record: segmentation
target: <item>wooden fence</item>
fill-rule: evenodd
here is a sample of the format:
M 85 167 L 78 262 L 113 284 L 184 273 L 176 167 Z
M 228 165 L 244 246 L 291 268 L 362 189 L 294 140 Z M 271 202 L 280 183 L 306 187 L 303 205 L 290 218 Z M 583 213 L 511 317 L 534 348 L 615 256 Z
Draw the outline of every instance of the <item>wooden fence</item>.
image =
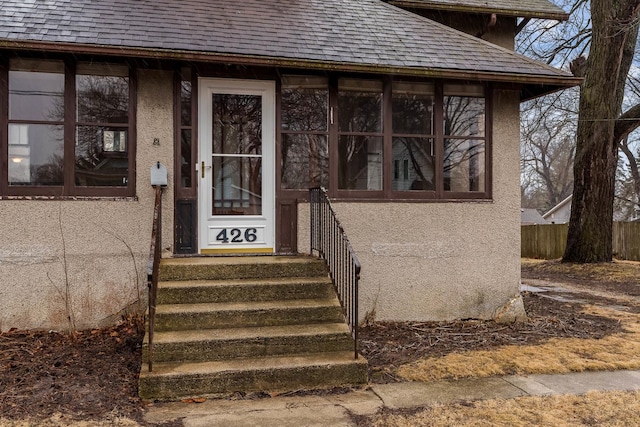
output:
M 544 259 L 552 259 L 561 258 L 564 253 L 566 242 L 568 228 L 568 224 L 546 224 L 542 225 L 526 225 L 521 227 L 521 256 L 524 257 Z M 613 253 L 615 258 L 625 260 L 640 261 L 640 222 L 614 222 L 613 227 Z

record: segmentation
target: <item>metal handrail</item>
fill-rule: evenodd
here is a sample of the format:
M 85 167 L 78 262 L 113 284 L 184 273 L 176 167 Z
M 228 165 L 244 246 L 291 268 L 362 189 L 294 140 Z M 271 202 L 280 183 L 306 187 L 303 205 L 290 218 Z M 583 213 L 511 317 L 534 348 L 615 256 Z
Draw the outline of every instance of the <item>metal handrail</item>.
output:
M 162 232 L 161 228 L 162 200 L 162 186 L 154 186 L 155 190 L 155 197 L 152 232 L 149 257 L 147 267 L 147 277 L 149 296 L 148 341 L 148 366 L 149 372 L 152 372 L 153 366 L 153 339 L 155 324 L 156 301 L 158 282 L 158 273 L 161 254 L 161 236 Z
M 347 323 L 354 341 L 354 357 L 358 359 L 358 285 L 360 277 L 361 265 L 349 241 L 343 228 L 338 219 L 327 195 L 326 189 L 320 187 L 310 189 L 311 248 L 312 255 L 315 250 L 328 266 L 331 278 L 339 299 Z

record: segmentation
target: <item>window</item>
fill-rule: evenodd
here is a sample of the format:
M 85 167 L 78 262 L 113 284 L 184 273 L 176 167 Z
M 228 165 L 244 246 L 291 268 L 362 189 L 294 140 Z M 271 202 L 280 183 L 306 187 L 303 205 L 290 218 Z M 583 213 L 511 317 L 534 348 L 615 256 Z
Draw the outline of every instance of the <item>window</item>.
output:
M 457 85 L 444 85 L 444 190 L 454 192 L 485 192 L 485 101 L 482 88 Z
M 382 99 L 383 87 L 382 82 L 370 80 L 340 79 L 338 86 L 339 91 L 338 104 L 338 148 L 339 156 L 338 179 L 338 190 L 383 190 L 383 130 Z
M 8 156 L 7 169 L 2 171 L 0 189 L 2 195 L 87 196 L 122 196 L 134 194 L 133 149 L 132 133 L 133 113 L 129 68 L 123 65 L 88 63 L 66 63 L 62 61 L 13 58 L 4 69 L 8 76 L 8 85 L 1 90 L 8 94 L 8 112 L 2 114 L 6 124 L 6 150 L 1 150 Z
M 435 190 L 435 160 L 433 120 L 435 97 L 434 86 L 431 84 L 398 82 L 393 84 L 392 101 L 392 125 L 393 129 L 392 144 L 392 154 L 397 170 L 402 164 L 402 171 L 394 172 L 394 178 L 392 182 L 392 191 L 400 191 Z
M 487 177 L 489 168 L 486 95 L 484 86 L 474 84 L 444 84 L 436 82 L 340 78 L 329 82 L 323 77 L 287 76 L 282 78 L 281 105 L 281 167 L 281 190 L 301 190 L 320 185 L 328 187 L 331 196 L 341 198 L 404 199 L 485 199 L 490 197 L 490 186 Z
M 282 140 L 281 159 L 281 189 L 305 189 L 318 186 L 328 187 L 329 183 L 328 124 L 328 101 L 329 95 L 327 79 L 322 77 L 286 76 L 282 78 L 281 101 Z

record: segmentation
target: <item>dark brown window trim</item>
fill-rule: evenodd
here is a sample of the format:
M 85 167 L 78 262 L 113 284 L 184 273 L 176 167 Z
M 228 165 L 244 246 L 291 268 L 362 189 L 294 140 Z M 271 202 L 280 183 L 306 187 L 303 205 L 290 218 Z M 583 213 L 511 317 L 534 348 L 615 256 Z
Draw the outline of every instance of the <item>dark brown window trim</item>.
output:
M 136 150 L 137 75 L 136 70 L 131 64 L 126 63 L 129 69 L 129 114 L 128 123 L 88 123 L 76 121 L 76 78 L 75 67 L 77 62 L 84 62 L 92 58 L 83 58 L 76 61 L 73 57 L 55 55 L 52 59 L 64 62 L 65 72 L 65 90 L 64 94 L 65 106 L 65 120 L 61 122 L 33 121 L 25 120 L 12 120 L 11 123 L 26 123 L 33 124 L 62 125 L 64 129 L 64 184 L 60 186 L 8 185 L 8 135 L 9 111 L 8 98 L 9 54 L 0 58 L 0 165 L 2 169 L 0 173 L 0 200 L 24 197 L 23 201 L 43 198 L 48 200 L 52 197 L 57 200 L 88 199 L 96 198 L 100 200 L 107 199 L 136 198 Z M 119 127 L 128 130 L 127 152 L 128 156 L 127 186 L 91 187 L 75 186 L 75 128 L 84 125 Z M 27 55 L 26 57 L 37 59 L 36 56 Z M 116 61 L 103 61 L 113 63 Z
M 32 196 L 26 195 L 9 195 L 5 196 L 0 196 L 0 201 L 19 201 L 23 200 L 46 201 L 102 201 L 109 202 L 113 201 L 120 202 L 135 202 L 139 201 L 138 196 L 66 196 L 54 195 L 50 196 L 42 195 L 36 195 Z
M 483 203 L 492 202 L 492 173 L 493 99 L 494 93 L 491 85 L 483 84 L 485 105 L 485 132 L 483 136 L 452 136 L 444 135 L 444 85 L 450 83 L 460 84 L 460 81 L 437 80 L 433 81 L 434 85 L 435 110 L 434 115 L 433 134 L 428 135 L 416 134 L 395 134 L 392 130 L 392 89 L 393 77 L 382 78 L 379 76 L 359 75 L 348 77 L 383 80 L 383 128 L 381 133 L 351 132 L 339 132 L 337 120 L 329 124 L 328 136 L 329 140 L 329 197 L 337 201 L 356 201 L 379 202 L 389 201 L 400 202 L 440 202 L 445 203 L 478 201 Z M 383 138 L 383 190 L 346 190 L 338 188 L 338 167 L 339 163 L 337 146 L 340 135 L 369 135 Z M 434 176 L 436 187 L 434 191 L 393 191 L 392 186 L 392 139 L 398 136 L 429 138 L 434 139 L 434 155 L 436 167 Z M 442 167 L 444 160 L 444 141 L 448 138 L 482 140 L 485 145 L 485 186 L 484 191 L 454 192 L 444 190 L 444 172 Z M 335 118 L 338 114 L 338 78 L 345 76 L 331 75 L 329 79 L 329 109 L 333 108 Z M 281 189 L 279 176 L 277 180 L 279 194 L 304 200 L 306 196 L 303 191 L 291 189 Z M 326 135 L 326 132 L 283 131 L 278 124 L 277 131 L 277 141 L 285 134 L 312 134 Z M 402 79 L 402 81 L 426 81 L 423 79 Z M 303 74 L 288 69 L 286 74 Z M 280 105 L 277 106 L 278 118 L 280 115 Z M 277 156 L 279 166 L 280 152 Z M 282 147 L 278 144 L 278 150 Z

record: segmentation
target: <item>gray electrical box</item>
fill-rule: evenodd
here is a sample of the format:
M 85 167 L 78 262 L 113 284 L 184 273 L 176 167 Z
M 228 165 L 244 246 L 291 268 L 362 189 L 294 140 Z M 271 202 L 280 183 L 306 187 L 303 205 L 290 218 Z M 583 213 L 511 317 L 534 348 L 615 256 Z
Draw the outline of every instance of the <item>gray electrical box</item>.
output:
M 151 186 L 159 186 L 166 187 L 168 184 L 168 173 L 166 167 L 158 161 L 156 164 L 151 167 L 150 172 Z

